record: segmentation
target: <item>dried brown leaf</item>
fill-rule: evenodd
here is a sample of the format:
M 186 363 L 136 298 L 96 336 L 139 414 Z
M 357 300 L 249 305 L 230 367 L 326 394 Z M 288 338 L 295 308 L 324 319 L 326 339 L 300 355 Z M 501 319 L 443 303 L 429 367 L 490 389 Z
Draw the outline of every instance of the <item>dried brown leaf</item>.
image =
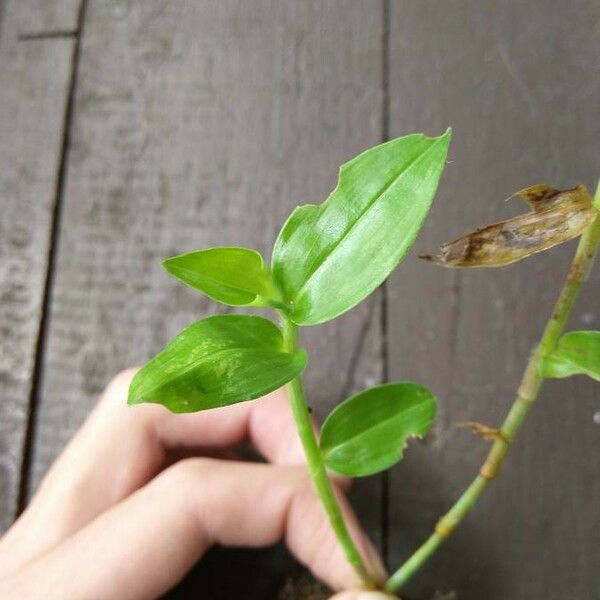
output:
M 599 213 L 593 206 L 593 200 L 585 186 L 581 185 L 565 190 L 558 190 L 544 184 L 538 184 L 518 191 L 512 197 L 519 196 L 531 206 L 531 212 L 480 228 L 442 246 L 438 255 L 421 255 L 422 258 L 444 267 L 498 267 L 507 265 L 580 236 Z

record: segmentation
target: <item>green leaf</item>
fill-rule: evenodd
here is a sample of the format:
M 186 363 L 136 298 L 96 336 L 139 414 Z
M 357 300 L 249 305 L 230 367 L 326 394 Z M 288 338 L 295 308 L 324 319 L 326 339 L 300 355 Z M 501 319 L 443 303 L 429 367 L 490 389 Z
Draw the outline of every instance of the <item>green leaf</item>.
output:
M 423 437 L 430 428 L 436 413 L 436 398 L 424 387 L 418 384 L 409 382 L 398 382 L 381 385 L 359 393 L 349 398 L 333 410 L 324 423 L 320 442 L 320 446 L 326 465 L 331 469 L 341 474 L 353 477 L 370 475 L 385 470 L 400 460 L 409 437 Z
M 335 318 L 360 302 L 380 285 L 406 254 L 414 241 L 428 213 L 445 162 L 451 134 L 450 129 L 437 139 L 415 134 L 396 139 L 367 150 L 341 167 L 337 186 L 323 204 L 301 206 L 295 209 L 283 227 L 275 244 L 273 255 L 273 274 L 292 308 L 291 318 L 298 325 L 313 325 Z
M 594 197 L 593 204 L 598 211 L 600 211 L 600 182 L 599 180 Z
M 281 296 L 260 254 L 252 249 L 233 247 L 217 247 L 184 254 L 167 259 L 162 264 L 168 272 L 189 286 L 204 293 L 211 298 L 225 304 L 237 306 L 249 305 L 258 306 L 281 306 Z
M 555 351 L 543 359 L 541 366 L 541 374 L 545 377 L 562 378 L 574 375 L 584 374 L 600 382 L 600 331 L 578 331 L 565 334 L 560 340 Z
M 199 411 L 253 399 L 275 390 L 295 377 L 304 369 L 307 359 L 305 351 L 288 352 L 284 350 L 281 331 L 269 320 L 252 315 L 216 315 L 196 322 L 186 328 L 136 374 L 129 389 L 128 404 L 149 402 L 162 404 L 172 411 L 178 413 Z

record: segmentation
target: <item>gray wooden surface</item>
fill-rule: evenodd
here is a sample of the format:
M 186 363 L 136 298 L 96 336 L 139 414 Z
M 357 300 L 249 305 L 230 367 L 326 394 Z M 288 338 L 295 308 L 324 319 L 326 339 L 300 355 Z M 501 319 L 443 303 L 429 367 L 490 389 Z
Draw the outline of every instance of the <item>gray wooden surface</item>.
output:
M 3 530 L 9 525 L 17 509 L 28 419 L 34 379 L 36 349 L 39 340 L 52 237 L 52 223 L 56 198 L 65 113 L 74 42 L 72 38 L 20 40 L 20 16 L 25 4 L 30 4 L 32 19 L 37 10 L 28 1 L 21 4 L 15 1 L 0 6 L 0 222 L 0 505 L 0 526 Z
M 210 245 L 240 244 L 267 252 L 281 224 L 295 204 L 321 201 L 334 184 L 339 163 L 387 137 L 420 130 L 434 135 L 452 124 L 455 138 L 436 204 L 416 249 L 425 252 L 466 229 L 513 214 L 522 207 L 501 200 L 531 182 L 596 184 L 600 151 L 600 6 L 590 0 L 563 3 L 534 0 L 496 4 L 465 0 L 397 2 L 348 0 L 156 1 L 87 0 L 79 19 L 80 0 L 10 1 L 0 4 L 0 491 L 1 525 L 4 529 L 88 412 L 111 375 L 127 365 L 143 362 L 189 321 L 220 308 L 169 279 L 158 264 L 165 256 Z M 382 291 L 336 322 L 306 331 L 304 340 L 312 355 L 307 382 L 313 407 L 321 417 L 346 394 L 388 377 L 425 381 L 440 397 L 440 417 L 431 439 L 411 448 L 404 463 L 387 476 L 359 481 L 352 498 L 370 532 L 392 567 L 419 544 L 473 475 L 485 453 L 485 444 L 453 425 L 468 418 L 496 424 L 507 409 L 528 352 L 543 326 L 573 248 L 564 247 L 501 271 L 443 271 L 409 257 Z M 600 392 L 590 381 L 574 379 L 548 383 L 503 473 L 463 527 L 409 587 L 410 598 L 426 600 L 436 591 L 456 591 L 460 600 L 595 599 L 600 588 L 600 428 L 593 420 Z M 281 549 L 258 552 L 215 551 L 172 597 L 187 597 L 200 585 L 208 598 L 277 598 L 292 564 Z M 596 270 L 571 323 L 572 328 L 599 327 L 600 273 Z M 219 575 L 222 564 L 233 564 L 249 576 L 226 582 Z
M 520 200 L 502 201 L 513 192 L 531 183 L 546 182 L 566 187 L 582 182 L 594 187 L 600 175 L 600 6 L 597 2 L 521 1 L 494 3 L 448 1 L 441 12 L 437 1 L 392 4 L 390 49 L 391 135 L 411 128 L 441 130 L 450 122 L 454 128 L 453 147 L 438 197 L 416 251 L 429 250 L 471 228 L 511 216 L 527 208 Z M 394 565 L 428 534 L 435 522 L 476 473 L 489 445 L 455 426 L 457 421 L 474 420 L 497 425 L 512 402 L 525 360 L 546 322 L 575 247 L 571 244 L 501 270 L 444 270 L 410 259 L 391 278 L 388 308 L 390 377 L 426 380 L 440 397 L 440 412 L 435 435 L 392 474 L 390 493 L 390 561 Z M 592 417 L 600 408 L 600 387 L 589 379 L 548 381 L 501 474 L 461 530 L 409 587 L 419 597 L 436 585 L 444 591 L 457 590 L 459 598 L 540 599 L 600 598 L 600 428 Z M 573 329 L 600 328 L 600 270 L 597 266 L 569 325 Z

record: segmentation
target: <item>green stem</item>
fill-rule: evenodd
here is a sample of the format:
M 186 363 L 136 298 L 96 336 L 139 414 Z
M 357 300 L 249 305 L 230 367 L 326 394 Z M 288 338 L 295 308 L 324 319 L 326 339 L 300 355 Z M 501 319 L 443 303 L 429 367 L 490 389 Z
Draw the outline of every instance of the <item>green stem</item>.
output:
M 497 435 L 490 451 L 477 476 L 450 510 L 438 522 L 434 532 L 420 548 L 390 577 L 385 586 L 386 591 L 394 592 L 404 585 L 464 519 L 488 485 L 498 474 L 510 446 L 518 432 L 530 408 L 538 396 L 543 380 L 540 370 L 540 364 L 543 358 L 555 350 L 558 341 L 582 285 L 586 280 L 592 265 L 600 240 L 600 214 L 586 230 L 580 240 L 568 276 L 538 345 L 532 353 L 526 368 L 514 402 Z M 600 184 L 595 198 L 600 199 Z
M 375 579 L 367 567 L 349 532 L 324 464 L 315 434 L 306 400 L 301 378 L 297 376 L 287 386 L 293 414 L 300 439 L 303 446 L 311 479 L 334 532 L 343 550 L 348 561 L 359 576 L 366 588 L 372 589 L 376 587 Z M 297 326 L 290 321 L 286 316 L 282 314 L 282 326 L 286 351 L 295 351 L 298 346 Z

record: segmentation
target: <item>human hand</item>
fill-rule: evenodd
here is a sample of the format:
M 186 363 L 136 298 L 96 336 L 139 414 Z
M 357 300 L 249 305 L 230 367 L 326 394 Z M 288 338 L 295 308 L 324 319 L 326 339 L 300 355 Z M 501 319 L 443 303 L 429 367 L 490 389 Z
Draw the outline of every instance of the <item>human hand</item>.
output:
M 355 574 L 346 561 L 308 480 L 303 454 L 284 392 L 279 391 L 255 401 L 195 414 L 173 415 L 158 405 L 126 406 L 127 391 L 134 371 L 130 369 L 116 377 L 103 394 L 101 401 L 49 471 L 28 508 L 0 541 L 0 598 L 80 600 L 139 600 L 156 598 L 175 585 L 212 544 L 254 547 L 270 545 L 283 538 L 294 555 L 322 580 L 336 590 L 361 586 Z M 351 531 L 367 562 L 379 573 L 383 571 L 377 555 L 360 528 L 340 488 L 346 484 L 340 480 L 335 485 Z M 270 464 L 214 459 L 214 455 L 248 439 Z M 344 592 L 335 600 L 355 600 L 358 592 Z

